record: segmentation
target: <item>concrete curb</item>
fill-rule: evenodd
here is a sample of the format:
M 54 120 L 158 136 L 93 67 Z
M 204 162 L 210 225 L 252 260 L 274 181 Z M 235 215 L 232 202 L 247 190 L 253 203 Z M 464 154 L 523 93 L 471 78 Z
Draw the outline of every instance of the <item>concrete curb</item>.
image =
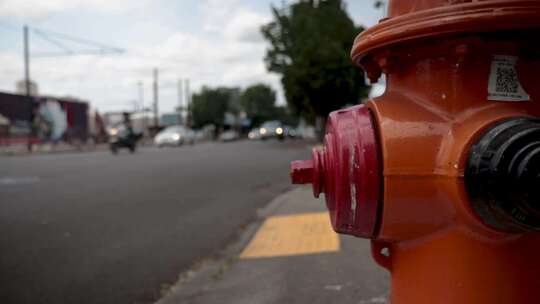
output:
M 154 303 L 159 304 L 165 304 L 176 303 L 176 300 L 171 300 L 170 296 L 179 290 L 185 284 L 195 280 L 200 281 L 213 281 L 220 278 L 223 273 L 236 262 L 240 253 L 247 245 L 261 226 L 265 219 L 273 215 L 279 207 L 286 203 L 288 198 L 292 192 L 298 191 L 298 189 L 294 189 L 281 194 L 268 203 L 266 206 L 258 210 L 256 218 L 239 232 L 234 241 L 214 257 L 206 258 L 197 262 L 189 269 L 181 273 L 177 282 L 167 288 L 162 290 L 162 298 Z
M 157 304 L 172 304 L 185 303 L 196 304 L 219 303 L 260 303 L 265 304 L 288 303 L 296 304 L 305 303 L 352 303 L 356 304 L 387 303 L 389 277 L 387 272 L 375 264 L 371 259 L 370 241 L 344 236 L 339 236 L 341 247 L 340 251 L 292 256 L 279 256 L 241 259 L 239 256 L 252 240 L 265 219 L 318 213 L 327 211 L 323 200 L 313 200 L 310 187 L 299 187 L 279 195 L 257 213 L 256 220 L 240 232 L 238 238 L 220 254 L 218 258 L 207 260 L 196 265 L 190 270 L 182 274 L 176 284 L 165 292 Z M 301 243 L 293 243 L 295 247 Z
M 0 156 L 22 156 L 45 155 L 63 154 L 70 153 L 86 153 L 91 152 L 104 151 L 108 149 L 108 145 L 98 145 L 96 146 L 85 146 L 81 147 L 71 146 L 65 146 L 54 148 L 50 148 L 40 147 L 39 149 L 32 152 L 28 152 L 26 147 L 16 146 L 18 147 L 0 147 Z

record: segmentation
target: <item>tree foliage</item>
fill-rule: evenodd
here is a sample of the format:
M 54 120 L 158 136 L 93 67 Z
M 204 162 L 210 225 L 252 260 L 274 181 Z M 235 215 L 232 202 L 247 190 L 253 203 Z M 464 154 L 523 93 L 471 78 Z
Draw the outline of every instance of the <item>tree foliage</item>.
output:
M 208 124 L 213 124 L 217 126 L 222 126 L 224 121 L 224 114 L 227 112 L 231 98 L 232 90 L 228 88 L 220 88 L 212 89 L 207 87 L 203 87 L 201 92 L 193 95 L 191 109 L 193 120 L 193 125 L 196 129 Z
M 288 107 L 284 106 L 279 106 L 276 108 L 276 112 L 275 119 L 276 119 L 282 122 L 283 124 L 291 126 L 297 126 L 299 122 L 299 118 L 298 115 L 293 115 Z
M 247 88 L 242 94 L 240 100 L 243 108 L 247 115 L 252 121 L 252 125 L 259 125 L 263 122 L 274 118 L 277 112 L 275 103 L 276 101 L 276 93 L 272 88 L 264 84 L 257 84 Z
M 347 104 L 357 104 L 367 95 L 368 87 L 365 83 L 362 70 L 352 64 L 349 53 L 355 37 L 363 29 L 356 26 L 345 10 L 343 0 L 301 0 L 291 5 L 281 9 L 273 8 L 273 21 L 262 28 L 263 35 L 270 44 L 265 60 L 268 70 L 280 74 L 287 102 L 293 111 L 312 119 L 315 115 L 325 117 L 332 111 L 340 108 Z

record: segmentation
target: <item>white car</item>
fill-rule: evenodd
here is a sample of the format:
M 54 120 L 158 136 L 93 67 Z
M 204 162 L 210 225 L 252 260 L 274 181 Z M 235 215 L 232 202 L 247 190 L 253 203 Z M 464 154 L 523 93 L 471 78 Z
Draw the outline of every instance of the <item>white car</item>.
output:
M 261 139 L 261 135 L 259 131 L 259 128 L 253 128 L 248 134 L 248 139 L 251 140 L 257 140 Z
M 171 126 L 161 131 L 155 136 L 154 140 L 154 144 L 160 147 L 167 146 L 179 146 L 185 144 L 195 144 L 195 135 L 194 131 L 183 126 Z
M 271 138 L 277 138 L 281 140 L 285 139 L 285 130 L 281 122 L 279 121 L 268 121 L 263 124 L 262 125 L 259 129 L 260 139 L 265 140 Z
M 239 135 L 236 131 L 232 130 L 227 130 L 229 131 L 225 131 L 219 135 L 219 140 L 225 142 L 234 141 L 239 139 Z

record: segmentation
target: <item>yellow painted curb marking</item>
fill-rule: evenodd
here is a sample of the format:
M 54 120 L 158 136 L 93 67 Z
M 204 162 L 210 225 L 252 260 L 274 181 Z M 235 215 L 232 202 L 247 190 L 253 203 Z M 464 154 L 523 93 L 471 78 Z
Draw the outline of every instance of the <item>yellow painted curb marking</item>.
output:
M 248 245 L 241 254 L 239 258 L 254 258 L 271 257 L 300 255 L 339 251 L 340 247 L 339 239 L 336 233 L 332 230 L 328 212 L 321 212 L 319 213 L 310 213 L 294 215 L 276 216 L 266 219 L 262 226 Z

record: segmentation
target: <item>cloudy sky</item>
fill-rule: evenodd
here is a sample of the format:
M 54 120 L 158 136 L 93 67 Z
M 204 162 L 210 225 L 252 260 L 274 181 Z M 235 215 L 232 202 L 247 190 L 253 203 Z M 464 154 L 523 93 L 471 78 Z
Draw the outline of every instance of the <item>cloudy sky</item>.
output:
M 31 52 L 35 55 L 31 61 L 31 79 L 38 82 L 40 93 L 58 96 L 72 95 L 90 101 L 91 105 L 102 111 L 132 109 L 134 100 L 138 99 L 137 83 L 142 82 L 144 86 L 144 104 L 149 107 L 151 100 L 152 67 L 160 68 L 160 112 L 171 111 L 178 102 L 176 85 L 178 78 L 190 78 L 192 91 L 197 91 L 204 85 L 245 87 L 256 82 L 265 82 L 281 92 L 279 76 L 267 73 L 263 60 L 267 45 L 260 34 L 259 27 L 271 20 L 270 6 L 291 1 L 275 0 L 48 0 L 0 0 L 0 91 L 14 92 L 15 82 L 23 78 L 22 35 L 21 25 L 28 24 L 31 28 Z M 58 41 L 57 36 L 40 36 L 36 30 L 56 32 L 125 49 L 125 54 L 98 56 L 37 57 L 39 53 L 62 52 L 61 48 L 44 38 L 52 39 L 71 50 L 80 50 L 88 48 L 81 44 Z M 357 24 L 368 26 L 375 24 L 382 13 L 373 9 L 373 0 L 349 0 L 346 5 L 350 15 Z M 280 92 L 278 102 L 284 102 Z

